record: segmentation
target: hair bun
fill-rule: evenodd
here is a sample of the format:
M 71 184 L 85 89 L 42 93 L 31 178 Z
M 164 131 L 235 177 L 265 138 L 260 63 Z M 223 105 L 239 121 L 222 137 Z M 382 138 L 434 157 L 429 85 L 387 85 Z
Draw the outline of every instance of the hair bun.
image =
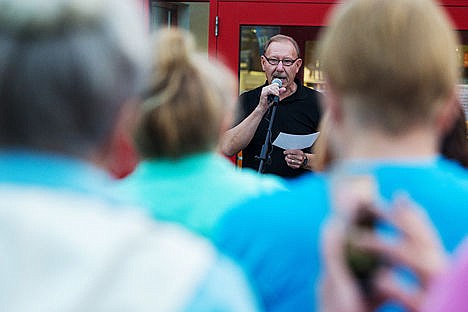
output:
M 155 42 L 158 55 L 156 59 L 156 65 L 161 71 L 161 67 L 169 67 L 185 65 L 190 62 L 190 57 L 193 53 L 195 49 L 195 42 L 193 36 L 188 32 L 178 28 L 164 28 L 157 32 Z

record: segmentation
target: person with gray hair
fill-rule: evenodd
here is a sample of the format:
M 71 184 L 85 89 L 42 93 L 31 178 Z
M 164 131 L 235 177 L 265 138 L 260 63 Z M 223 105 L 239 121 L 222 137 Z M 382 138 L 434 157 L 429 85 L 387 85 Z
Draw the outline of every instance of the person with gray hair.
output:
M 119 129 L 125 126 L 125 115 L 133 111 L 139 95 L 146 86 L 145 66 L 149 63 L 149 38 L 135 4 L 130 1 L 92 0 L 0 0 L 0 247 L 2 258 L 0 265 L 0 311 L 257 311 L 257 305 L 241 270 L 217 252 L 210 243 L 177 227 L 152 220 L 110 194 L 112 180 L 105 170 L 113 155 L 112 141 Z

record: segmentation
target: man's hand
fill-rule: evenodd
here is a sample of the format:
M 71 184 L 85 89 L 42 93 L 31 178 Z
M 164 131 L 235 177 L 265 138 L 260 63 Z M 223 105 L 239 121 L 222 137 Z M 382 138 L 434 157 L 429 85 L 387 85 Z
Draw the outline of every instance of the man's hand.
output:
M 286 91 L 286 87 L 279 87 L 277 83 L 273 83 L 262 88 L 259 103 L 257 107 L 257 109 L 262 110 L 260 111 L 266 112 L 273 102 L 268 100 L 271 95 L 272 96 L 280 96 L 280 94 Z
M 310 158 L 314 155 L 305 153 L 301 150 L 295 150 L 289 149 L 282 152 L 285 156 L 285 160 L 288 166 L 294 169 L 304 168 L 309 170 L 310 166 Z
M 370 311 L 367 307 L 365 301 L 355 280 L 354 280 L 345 260 L 345 241 L 347 234 L 345 222 L 341 218 L 333 217 L 325 226 L 322 231 L 322 254 L 325 266 L 325 271 L 322 277 L 319 288 L 320 306 L 320 311 L 325 312 L 365 312 Z

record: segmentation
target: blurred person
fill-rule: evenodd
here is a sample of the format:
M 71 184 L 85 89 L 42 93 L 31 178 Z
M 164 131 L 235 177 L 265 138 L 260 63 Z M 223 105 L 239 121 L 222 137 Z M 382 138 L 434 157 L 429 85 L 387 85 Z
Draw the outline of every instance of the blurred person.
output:
M 456 161 L 464 167 L 468 167 L 468 131 L 465 114 L 463 109 L 460 105 L 455 123 L 443 137 L 441 145 L 441 153 L 445 158 Z M 330 146 L 330 138 L 332 129 L 330 129 L 329 112 L 325 112 L 319 126 L 320 135 L 313 146 L 313 150 L 314 156 L 311 165 L 314 171 L 323 171 L 330 167 L 332 163 L 336 158 L 333 154 L 332 148 Z
M 115 156 L 111 142 L 120 128 L 125 128 L 125 115 L 135 109 L 136 99 L 145 86 L 145 67 L 149 61 L 148 37 L 135 3 L 128 1 L 86 0 L 0 0 L 0 233 L 0 246 L 2 257 L 0 264 L 0 311 L 233 311 L 256 310 L 256 304 L 242 272 L 227 259 L 219 255 L 209 243 L 177 227 L 158 223 L 123 205 L 109 192 L 112 179 L 105 173 L 109 163 Z
M 332 134 L 333 129 L 330 129 L 330 112 L 325 112 L 320 122 L 319 126 L 319 130 L 320 134 L 317 139 L 312 148 L 314 156 L 312 160 L 310 165 L 313 171 L 324 171 L 331 166 L 335 158 L 331 149 L 330 144 L 330 137 Z
M 465 113 L 463 109 L 460 105 L 456 120 L 454 124 L 444 136 L 441 145 L 441 153 L 445 158 L 457 161 L 464 167 L 468 167 L 468 130 Z M 330 138 L 332 129 L 330 129 L 329 112 L 325 112 L 325 113 L 321 120 L 319 127 L 320 135 L 313 146 L 313 150 L 314 156 L 311 165 L 314 171 L 323 171 L 327 168 L 330 167 L 335 157 L 330 146 Z
M 300 52 L 297 42 L 289 36 L 279 34 L 272 37 L 266 42 L 261 60 L 262 68 L 265 73 L 266 81 L 264 85 L 252 90 L 243 93 L 239 98 L 241 115 L 237 125 L 224 133 L 221 146 L 223 153 L 229 156 L 234 155 L 242 150 L 242 167 L 258 170 L 260 163 L 259 157 L 264 143 L 273 109 L 273 96 L 279 97 L 276 113 L 274 117 L 271 132 L 271 141 L 275 140 L 280 132 L 300 135 L 316 133 L 321 116 L 319 99 L 321 93 L 303 86 L 296 76 L 302 64 Z M 272 173 L 287 178 L 294 178 L 310 170 L 310 163 L 313 157 L 309 148 L 301 150 L 295 150 L 291 149 L 285 150 L 273 145 L 269 141 L 268 157 L 263 168 L 263 173 Z M 274 79 L 281 79 L 281 86 L 273 82 Z
M 468 310 L 468 306 L 466 300 L 466 290 L 468 286 L 468 237 L 457 250 L 452 260 L 448 265 L 447 269 L 443 273 L 438 276 L 435 276 L 432 283 L 430 284 L 422 305 L 419 311 L 428 312 L 440 312 L 444 311 L 465 312 Z
M 206 56 L 195 52 L 194 37 L 189 33 L 179 29 L 164 29 L 157 32 L 153 56 L 154 64 L 150 91 L 140 110 L 135 127 L 135 144 L 142 160 L 134 172 L 120 184 L 120 190 L 142 205 L 148 207 L 152 215 L 159 219 L 180 223 L 190 229 L 210 238 L 213 227 L 219 219 L 230 207 L 258 194 L 270 192 L 281 187 L 282 183 L 279 177 L 266 175 L 262 176 L 251 170 L 239 170 L 216 150 L 220 136 L 232 122 L 235 105 L 235 81 L 230 71 L 222 64 L 214 60 L 208 60 Z
M 324 101 L 329 118 L 331 152 L 336 158 L 331 168 L 322 174 L 310 174 L 288 184 L 288 192 L 279 191 L 270 196 L 262 196 L 229 211 L 217 229 L 215 241 L 220 249 L 240 262 L 252 278 L 268 311 L 310 311 L 316 309 L 315 289 L 321 266 L 319 253 L 320 227 L 331 211 L 331 191 L 343 176 L 368 175 L 375 179 L 376 199 L 382 203 L 390 203 L 395 193 L 404 191 L 418 204 L 423 207 L 440 233 L 443 246 L 451 253 L 467 232 L 464 220 L 468 219 L 468 172 L 459 165 L 442 157 L 439 152 L 441 139 L 451 127 L 457 114 L 456 89 L 459 77 L 459 67 L 456 51 L 457 39 L 449 20 L 433 0 L 351 0 L 338 5 L 319 41 L 320 53 L 327 85 Z
M 363 233 L 352 243 L 362 251 L 376 254 L 387 260 L 386 265 L 377 272 L 373 285 L 377 290 L 382 298 L 386 297 L 399 302 L 409 311 L 432 311 L 436 312 L 447 311 L 458 312 L 467 311 L 466 296 L 466 286 L 468 286 L 468 242 L 467 238 L 458 248 L 452 260 L 448 257 L 443 247 L 437 230 L 431 222 L 423 208 L 419 207 L 403 196 L 398 196 L 392 204 L 393 209 L 385 213 L 380 213 L 379 218 L 384 222 L 393 227 L 399 234 L 397 240 L 389 242 L 375 233 Z M 349 221 L 350 215 L 335 214 L 327 223 L 322 230 L 322 252 L 324 259 L 324 272 L 320 285 L 321 311 L 334 312 L 341 311 L 358 312 L 373 311 L 379 300 L 377 296 L 372 298 L 364 296 L 346 261 L 346 251 L 349 238 Z M 415 273 L 419 283 L 410 288 L 392 274 L 389 268 L 403 266 Z M 348 193 L 347 200 L 347 205 L 356 201 Z

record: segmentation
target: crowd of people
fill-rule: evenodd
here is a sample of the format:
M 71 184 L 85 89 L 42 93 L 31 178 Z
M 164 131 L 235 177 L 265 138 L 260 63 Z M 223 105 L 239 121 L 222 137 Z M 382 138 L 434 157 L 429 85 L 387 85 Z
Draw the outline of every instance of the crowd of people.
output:
M 2 251 L 0 311 L 258 311 L 260 307 L 246 276 L 234 262 L 221 254 L 207 241 L 175 225 L 157 222 L 112 194 L 113 181 L 107 173 L 110 163 L 119 156 L 113 140 L 118 137 L 114 132 L 125 131 L 139 105 L 138 99 L 147 86 L 147 64 L 151 62 L 150 36 L 142 23 L 139 11 L 130 1 L 84 0 L 0 0 L 0 146 L 0 194 L 0 247 Z
M 140 108 L 134 128 L 134 140 L 141 159 L 135 171 L 119 183 L 119 191 L 129 196 L 130 200 L 150 209 L 151 214 L 158 219 L 179 223 L 203 236 L 211 237 L 214 227 L 229 208 L 249 198 L 263 193 L 267 194 L 282 188 L 283 182 L 276 176 L 261 175 L 249 170 L 237 170 L 227 158 L 222 156 L 217 150 L 219 138 L 230 126 L 235 112 L 235 82 L 231 73 L 220 63 L 195 52 L 193 37 L 184 31 L 164 29 L 159 32 L 155 41 L 152 79 L 145 99 Z
M 303 63 L 297 41 L 280 33 L 266 42 L 261 62 L 266 78 L 265 84 L 238 97 L 235 77 L 221 62 L 196 52 L 193 35 L 178 28 L 162 29 L 151 37 L 133 1 L 89 0 L 0 0 L 0 247 L 2 251 L 0 291 L 0 311 L 224 311 L 468 311 L 464 291 L 468 285 L 468 141 L 465 115 L 458 100 L 459 60 L 456 51 L 459 42 L 449 18 L 433 0 L 352 0 L 337 4 L 320 36 L 318 50 L 328 86 L 324 95 L 304 86 L 296 77 Z M 284 133 L 303 135 L 319 131 L 321 136 L 313 147 L 283 150 L 264 139 Z M 117 180 L 111 173 L 129 171 L 128 152 L 139 157 L 135 171 Z M 244 167 L 239 171 L 226 157 L 243 151 Z

